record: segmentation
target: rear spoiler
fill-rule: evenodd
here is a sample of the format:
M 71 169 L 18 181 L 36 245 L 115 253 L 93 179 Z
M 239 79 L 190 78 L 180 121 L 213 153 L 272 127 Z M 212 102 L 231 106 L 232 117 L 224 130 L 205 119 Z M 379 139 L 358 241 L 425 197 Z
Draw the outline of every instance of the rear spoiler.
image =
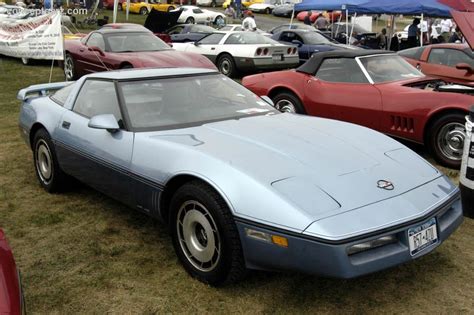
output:
M 31 97 L 46 96 L 51 91 L 56 91 L 73 83 L 75 82 L 60 82 L 44 84 L 32 85 L 26 88 L 20 90 L 17 95 L 17 99 L 23 101 L 24 101 Z

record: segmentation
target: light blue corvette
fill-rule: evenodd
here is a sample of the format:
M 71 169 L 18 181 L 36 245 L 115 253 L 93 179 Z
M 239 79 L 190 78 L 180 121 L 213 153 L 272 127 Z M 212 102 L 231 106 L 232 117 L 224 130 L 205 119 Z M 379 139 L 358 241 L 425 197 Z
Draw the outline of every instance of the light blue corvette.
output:
M 32 149 L 37 177 L 44 188 L 52 193 L 62 189 L 71 176 L 140 211 L 161 219 L 169 225 L 176 253 L 186 270 L 193 276 L 212 285 L 219 285 L 239 280 L 247 269 L 294 270 L 334 277 L 351 278 L 380 270 L 415 259 L 431 251 L 443 242 L 463 221 L 458 189 L 449 179 L 412 151 L 393 139 L 366 128 L 337 121 L 277 112 L 265 101 L 225 76 L 211 70 L 170 68 L 103 72 L 86 76 L 74 83 L 57 83 L 31 86 L 20 91 L 17 97 L 23 101 L 19 122 L 21 133 Z

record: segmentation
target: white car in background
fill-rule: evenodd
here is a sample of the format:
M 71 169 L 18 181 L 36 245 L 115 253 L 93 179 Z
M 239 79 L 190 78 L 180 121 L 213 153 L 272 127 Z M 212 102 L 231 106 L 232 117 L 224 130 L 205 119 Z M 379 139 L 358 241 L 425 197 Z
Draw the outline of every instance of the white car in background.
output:
M 259 70 L 274 70 L 290 68 L 299 65 L 299 59 L 297 47 L 283 44 L 255 32 L 218 32 L 209 35 L 194 43 L 174 43 L 173 48 L 179 51 L 198 53 L 205 56 L 215 63 L 220 72 L 227 76 L 231 77 L 235 76 L 238 72 L 255 72 Z
M 198 6 L 202 6 L 219 7 L 217 6 L 221 7 L 223 5 L 224 1 L 225 0 L 197 0 L 196 3 Z
M 225 32 L 232 31 L 244 31 L 241 24 L 226 24 L 226 25 L 220 28 L 219 27 L 219 31 Z M 272 34 L 257 28 L 256 33 L 269 37 L 273 36 L 272 35 Z
M 263 3 L 256 3 L 252 4 L 247 8 L 251 11 L 255 13 L 262 13 L 271 14 L 273 10 L 276 6 L 281 4 L 281 1 L 271 1 L 269 2 L 267 1 Z
M 205 23 L 224 24 L 225 18 L 224 14 L 200 8 L 196 6 L 185 5 L 176 10 L 182 10 L 177 22 L 180 23 L 186 24 Z

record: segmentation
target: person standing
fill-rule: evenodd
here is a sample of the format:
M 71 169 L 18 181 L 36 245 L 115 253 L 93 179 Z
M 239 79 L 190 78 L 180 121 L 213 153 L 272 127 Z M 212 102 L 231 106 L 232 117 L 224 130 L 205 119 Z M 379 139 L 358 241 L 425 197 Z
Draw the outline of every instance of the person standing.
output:
M 319 15 L 316 20 L 314 24 L 315 27 L 319 30 L 326 30 L 329 25 L 329 21 L 322 15 L 324 14 L 319 14 Z
M 246 17 L 242 22 L 242 29 L 245 31 L 255 31 L 257 30 L 257 26 L 252 12 L 249 10 L 247 11 L 246 12 Z
M 441 26 L 441 35 L 443 38 L 446 43 L 449 39 L 450 38 L 453 27 L 453 23 L 452 23 L 451 19 L 443 19 L 440 24 Z
M 376 38 L 377 42 L 377 45 L 379 49 L 385 49 L 387 46 L 387 32 L 385 28 L 383 28 L 379 34 L 378 34 Z
M 304 18 L 304 24 L 307 25 L 311 25 L 311 16 L 312 12 L 310 11 L 308 11 L 306 16 Z
M 420 31 L 419 33 L 418 25 L 420 24 L 420 20 L 419 18 L 415 18 L 410 26 L 409 26 L 408 30 L 407 47 L 405 48 L 409 48 L 416 47 L 418 44 L 418 38 Z

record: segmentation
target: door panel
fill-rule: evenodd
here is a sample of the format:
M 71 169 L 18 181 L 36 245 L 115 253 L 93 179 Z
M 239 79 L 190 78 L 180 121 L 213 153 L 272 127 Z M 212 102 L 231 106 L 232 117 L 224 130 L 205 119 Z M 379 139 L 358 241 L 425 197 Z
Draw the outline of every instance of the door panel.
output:
M 116 199 L 133 206 L 133 196 L 130 192 L 130 187 L 129 172 L 132 154 L 134 133 L 121 130 L 111 134 L 108 130 L 95 129 L 88 127 L 89 119 L 71 111 L 67 111 L 63 116 L 57 134 L 57 147 L 59 161 L 62 169 L 67 173 L 98 190 Z

